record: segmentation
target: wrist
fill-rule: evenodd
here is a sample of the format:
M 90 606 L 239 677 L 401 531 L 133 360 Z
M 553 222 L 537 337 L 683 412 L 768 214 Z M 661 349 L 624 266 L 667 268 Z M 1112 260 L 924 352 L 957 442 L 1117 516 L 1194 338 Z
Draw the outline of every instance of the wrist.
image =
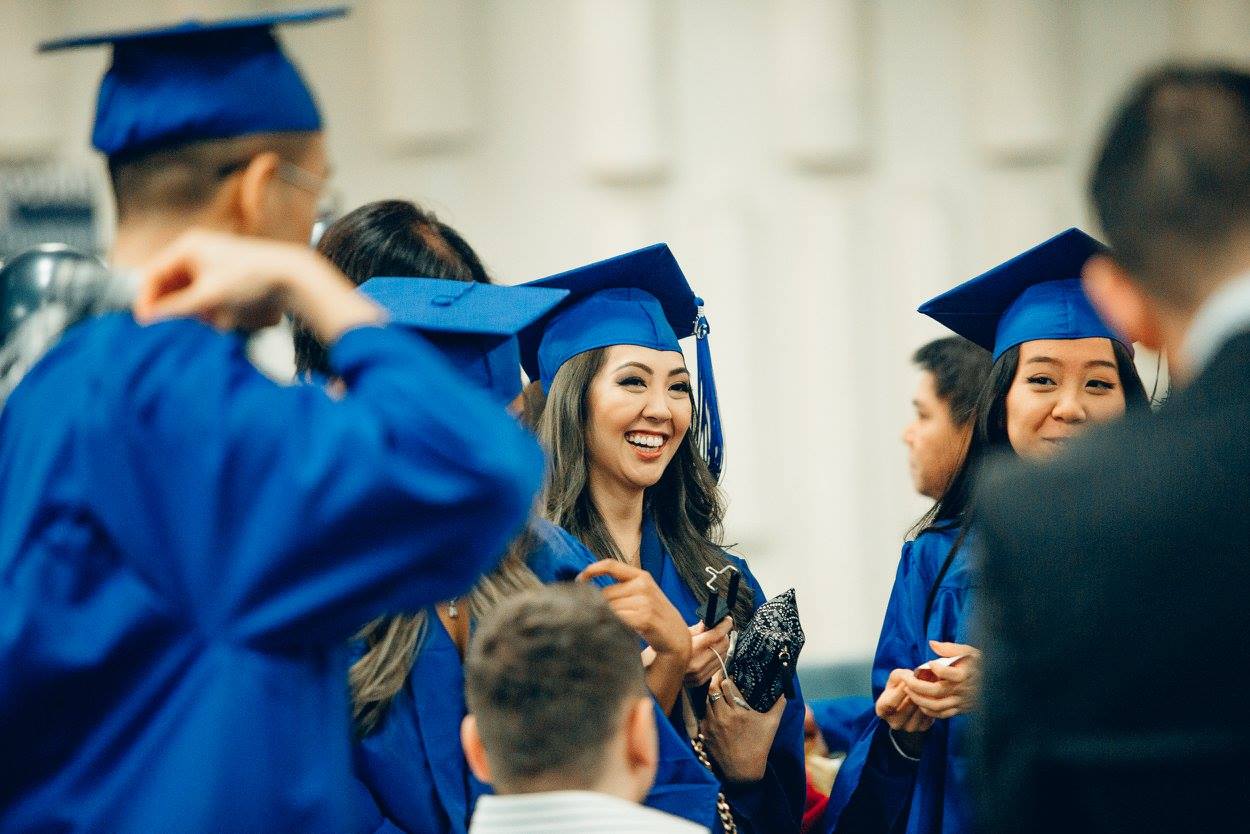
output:
M 680 666 L 683 670 L 688 664 L 692 655 L 692 650 L 688 644 L 684 646 L 679 644 L 657 648 L 653 646 L 655 653 L 655 662 L 661 662 L 667 665 Z
M 323 345 L 330 346 L 346 331 L 362 325 L 376 324 L 385 320 L 384 311 L 372 301 L 359 293 L 349 280 L 327 261 L 310 251 L 305 260 L 294 269 L 285 272 L 278 283 L 278 291 L 282 295 L 284 307 L 309 326 Z
M 887 732 L 891 743 L 897 753 L 903 758 L 913 762 L 919 762 L 923 746 L 923 733 L 910 733 L 901 730 L 897 731 L 893 728 L 889 728 Z

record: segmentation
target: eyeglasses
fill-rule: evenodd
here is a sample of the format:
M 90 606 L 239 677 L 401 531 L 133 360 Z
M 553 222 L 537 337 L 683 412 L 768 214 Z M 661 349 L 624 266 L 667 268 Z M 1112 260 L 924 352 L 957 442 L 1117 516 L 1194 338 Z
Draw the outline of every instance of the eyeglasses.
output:
M 321 197 L 331 179 L 331 172 L 327 171 L 326 175 L 318 175 L 286 160 L 279 160 L 276 172 L 277 176 L 291 185 L 316 197 Z
M 277 177 L 296 188 L 319 198 L 325 193 L 332 177 L 332 172 L 328 171 L 323 175 L 316 174 L 285 159 L 279 159 L 276 171 Z M 251 164 L 252 157 L 224 165 L 216 170 L 216 179 L 223 180 L 245 169 Z

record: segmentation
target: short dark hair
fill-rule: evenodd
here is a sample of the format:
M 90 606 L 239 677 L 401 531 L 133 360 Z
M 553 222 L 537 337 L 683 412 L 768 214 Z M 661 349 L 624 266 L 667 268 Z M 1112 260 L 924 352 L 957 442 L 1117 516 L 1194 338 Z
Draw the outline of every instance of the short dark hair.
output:
M 934 340 L 924 345 L 914 353 L 912 360 L 919 368 L 933 375 L 936 393 L 948 406 L 953 423 L 960 427 L 967 425 L 973 418 L 977 399 L 988 377 L 992 363 L 990 353 L 980 346 L 960 336 L 950 336 Z
M 477 254 L 457 231 L 437 218 L 434 213 L 408 201 L 384 200 L 366 204 L 348 213 L 327 227 L 316 248 L 358 286 L 374 276 L 430 277 L 490 284 L 490 277 Z M 301 373 L 312 371 L 326 376 L 330 373 L 326 351 L 312 332 L 297 322 L 295 328 L 296 369 Z
M 242 137 L 207 140 L 112 156 L 108 160 L 108 169 L 119 222 L 124 222 L 133 216 L 151 212 L 195 210 L 207 205 L 227 177 L 243 168 L 260 153 L 271 152 L 288 161 L 297 163 L 307 155 L 317 133 L 305 132 L 255 134 Z
M 1118 261 L 1153 295 L 1184 307 L 1193 307 L 1211 290 L 1209 274 L 1219 268 L 1250 229 L 1250 74 L 1219 65 L 1169 65 L 1148 74 L 1136 84 L 1111 121 L 1091 174 L 1090 191 L 1097 215 Z
M 570 789 L 591 788 L 603 774 L 606 752 L 629 705 L 648 694 L 636 636 L 616 617 L 595 586 L 561 583 L 525 591 L 500 603 L 480 621 L 465 658 L 465 694 L 497 783 L 509 790 L 537 781 Z

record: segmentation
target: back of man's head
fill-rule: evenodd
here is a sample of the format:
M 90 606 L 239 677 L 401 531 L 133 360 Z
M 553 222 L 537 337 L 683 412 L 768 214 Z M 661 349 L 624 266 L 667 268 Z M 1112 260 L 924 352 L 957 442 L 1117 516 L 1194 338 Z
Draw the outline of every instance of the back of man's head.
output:
M 635 801 L 644 795 L 654 777 L 655 758 L 653 714 L 635 635 L 615 616 L 594 586 L 559 584 L 526 591 L 501 603 L 479 622 L 465 661 L 466 696 L 470 715 L 465 731 L 466 753 L 473 765 L 478 739 L 489 767 L 489 780 L 499 793 L 600 789 L 605 782 L 636 782 L 622 791 Z
M 268 153 L 289 164 L 300 166 L 313 149 L 319 133 L 293 132 L 256 134 L 247 136 L 205 140 L 133 154 L 108 157 L 108 170 L 114 196 L 118 222 L 122 224 L 145 218 L 175 218 L 199 213 L 209 207 L 232 176 L 243 172 L 257 156 Z
M 1152 73 L 1135 86 L 1112 121 L 1096 161 L 1091 182 L 1092 197 L 1099 219 L 1117 258 L 1149 294 L 1181 311 L 1193 311 L 1217 285 L 1250 267 L 1250 74 L 1219 66 L 1171 66 Z

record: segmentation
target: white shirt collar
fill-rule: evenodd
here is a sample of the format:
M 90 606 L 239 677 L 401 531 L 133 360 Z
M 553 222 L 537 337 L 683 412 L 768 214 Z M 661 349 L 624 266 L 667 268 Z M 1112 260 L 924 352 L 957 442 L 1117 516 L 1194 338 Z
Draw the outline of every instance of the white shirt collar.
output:
M 504 795 L 484 795 L 478 800 L 470 825 L 469 834 L 504 834 L 535 831 L 562 832 L 638 832 L 665 834 L 707 834 L 708 830 L 687 820 L 601 793 L 586 791 L 557 791 L 537 793 Z
M 1182 348 L 1188 367 L 1190 377 L 1195 377 L 1201 373 L 1228 340 L 1243 332 L 1250 331 L 1250 273 L 1230 281 L 1211 295 L 1202 305 L 1192 321 L 1185 338 Z

